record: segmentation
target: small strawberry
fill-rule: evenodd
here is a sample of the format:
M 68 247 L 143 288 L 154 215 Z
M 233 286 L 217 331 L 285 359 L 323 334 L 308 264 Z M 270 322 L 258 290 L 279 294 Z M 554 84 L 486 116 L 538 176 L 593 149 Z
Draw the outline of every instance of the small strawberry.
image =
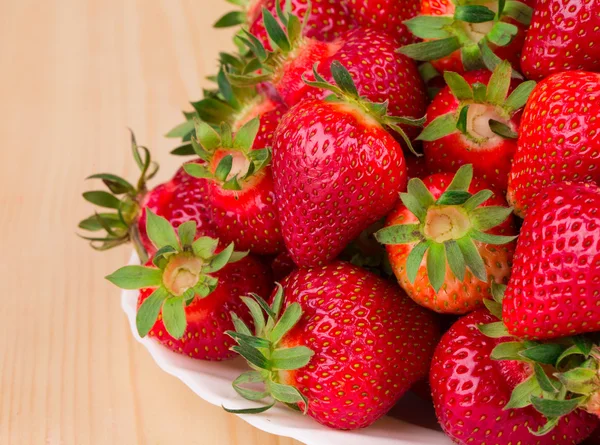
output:
M 600 218 L 600 187 L 591 184 L 563 183 L 550 186 L 542 191 L 528 212 L 522 227 L 515 254 L 512 273 L 503 303 L 503 319 L 510 334 L 527 339 L 545 339 L 600 330 Z
M 281 122 L 276 133 L 273 151 L 273 172 L 277 204 L 286 245 L 294 261 L 301 267 L 317 266 L 332 261 L 355 238 L 365 229 L 390 211 L 397 199 L 397 193 L 403 190 L 406 184 L 406 167 L 401 147 L 383 126 L 396 129 L 403 135 L 398 123 L 417 125 L 418 121 L 387 116 L 387 103 L 375 104 L 360 97 L 349 73 L 340 63 L 336 62 L 330 68 L 338 86 L 330 85 L 315 71 L 317 81 L 309 84 L 331 90 L 339 101 L 307 100 L 290 109 Z
M 194 221 L 200 234 L 213 237 L 215 232 L 205 206 L 207 189 L 206 180 L 200 180 L 189 177 L 181 168 L 169 182 L 159 185 L 148 191 L 147 182 L 158 172 L 158 165 L 152 161 L 149 149 L 137 145 L 133 133 L 131 139 L 133 156 L 142 174 L 135 185 L 116 175 L 103 173 L 90 176 L 88 179 L 101 179 L 110 191 L 90 191 L 83 194 L 84 199 L 93 204 L 113 210 L 110 212 L 96 213 L 79 223 L 79 228 L 93 232 L 106 231 L 106 236 L 82 237 L 91 242 L 92 247 L 98 250 L 106 250 L 131 241 L 142 263 L 156 251 L 146 232 L 146 223 L 145 208 L 149 207 L 152 211 L 168 219 L 170 223 L 176 227 L 187 221 Z
M 377 31 L 382 31 L 392 36 L 402 45 L 415 42 L 414 37 L 403 22 L 414 17 L 419 13 L 420 7 L 420 0 L 399 1 L 395 0 L 348 0 L 348 7 L 357 23 L 362 27 L 372 28 Z
M 565 72 L 552 75 L 538 84 L 531 94 L 522 116 L 519 132 L 518 147 L 514 157 L 509 179 L 507 198 L 519 216 L 524 217 L 537 194 L 545 187 L 553 183 L 563 181 L 600 182 L 600 122 L 598 118 L 600 111 L 600 74 L 581 72 Z
M 197 237 L 195 221 L 188 221 L 179 226 L 177 235 L 167 220 L 148 210 L 147 231 L 158 252 L 147 266 L 125 266 L 105 278 L 123 289 L 140 289 L 136 325 L 140 337 L 150 335 L 170 349 L 197 359 L 220 360 L 233 357 L 225 331 L 233 328 L 230 311 L 241 311 L 243 304 L 239 296 L 251 292 L 268 292 L 271 287 L 268 270 L 259 260 L 242 253 L 233 251 L 233 243 L 218 252 L 218 240 L 207 237 Z
M 233 242 L 238 249 L 248 250 L 258 254 L 278 254 L 284 246 L 277 214 L 270 161 L 270 149 L 263 145 L 269 142 L 266 133 L 261 131 L 261 119 L 254 118 L 239 129 L 233 138 L 231 126 L 226 123 L 222 124 L 220 132 L 215 131 L 209 124 L 197 121 L 196 138 L 191 139 L 194 150 L 206 164 L 190 163 L 184 165 L 184 170 L 194 178 L 208 179 L 208 193 L 206 204 L 212 221 L 221 241 L 228 243 Z M 256 138 L 260 131 L 262 137 Z
M 424 39 L 424 42 L 416 43 L 400 48 L 400 52 L 417 60 L 430 61 L 440 73 L 448 70 L 461 73 L 466 71 L 483 68 L 493 69 L 503 60 L 507 60 L 518 69 L 521 49 L 532 12 L 532 0 L 514 1 L 492 0 L 474 3 L 466 0 L 421 0 L 421 15 L 404 22 L 415 36 Z
M 540 80 L 555 72 L 574 70 L 600 71 L 600 46 L 596 40 L 600 26 L 600 14 L 598 10 L 598 4 L 593 0 L 537 0 L 530 27 L 527 33 L 522 52 L 521 66 L 524 74 L 531 79 Z
M 565 418 L 555 423 L 555 429 L 549 434 L 543 436 L 546 419 L 529 404 L 526 396 L 534 394 L 542 395 L 542 390 L 535 378 L 535 373 L 544 372 L 540 366 L 534 367 L 531 361 L 522 356 L 515 360 L 506 358 L 506 353 L 520 347 L 506 338 L 489 338 L 478 330 L 482 324 L 493 322 L 497 319 L 483 309 L 460 318 L 442 338 L 436 349 L 431 367 L 430 380 L 436 413 L 442 429 L 458 444 L 531 445 L 572 445 L 580 443 L 589 436 L 598 423 L 594 417 L 580 411 L 572 412 Z
M 456 73 L 447 71 L 444 75 L 448 87 L 444 88 L 428 107 L 426 127 L 417 139 L 423 140 L 423 148 L 428 167 L 431 172 L 455 172 L 461 165 L 472 164 L 476 177 L 483 179 L 496 189 L 505 193 L 512 159 L 517 146 L 517 136 L 522 108 L 535 85 L 533 81 L 522 83 L 516 80 L 511 81 L 511 65 L 506 60 L 496 67 L 493 74 L 487 71 L 468 72 L 464 77 Z
M 408 184 L 408 192 L 400 194 L 401 200 L 389 215 L 385 228 L 375 234 L 378 241 L 386 245 L 390 262 L 399 283 L 414 301 L 437 312 L 460 314 L 472 311 L 481 305 L 484 299 L 490 295 L 490 280 L 499 283 L 506 281 L 510 273 L 516 230 L 510 209 L 503 198 L 486 189 L 486 184 L 480 181 L 472 181 L 472 167 L 467 165 L 460 168 L 454 177 L 450 173 L 435 174 L 423 180 L 413 178 Z
M 320 268 L 297 270 L 291 274 L 275 292 L 271 307 L 259 297 L 244 298 L 254 317 L 255 333 L 236 319 L 236 332 L 229 333 L 239 344 L 231 348 L 247 359 L 253 370 L 242 374 L 234 383 L 234 387 L 242 397 L 252 400 L 272 399 L 271 403 L 265 407 L 240 411 L 247 413 L 264 411 L 279 402 L 297 406 L 320 423 L 332 428 L 349 430 L 367 427 L 388 412 L 411 385 L 426 375 L 438 332 L 433 316 L 412 302 L 396 286 L 362 269 L 343 262 L 336 262 Z M 264 390 L 260 391 L 245 388 L 241 384 L 264 382 Z

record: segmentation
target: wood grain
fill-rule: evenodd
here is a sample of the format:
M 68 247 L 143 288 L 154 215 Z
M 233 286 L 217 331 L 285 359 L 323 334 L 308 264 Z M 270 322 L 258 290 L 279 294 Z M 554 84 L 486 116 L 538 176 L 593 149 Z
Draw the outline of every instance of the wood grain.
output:
M 119 302 L 119 292 L 101 278 L 128 259 L 127 247 L 105 254 L 93 252 L 75 234 L 76 223 L 92 211 L 80 197 L 81 192 L 98 184 L 84 184 L 84 177 L 93 172 L 108 171 L 131 177 L 136 173 L 128 148 L 128 125 L 135 130 L 139 142 L 151 147 L 162 168 L 157 181 L 166 180 L 175 171 L 177 160 L 167 154 L 174 144 L 161 136 L 181 119 L 180 111 L 190 99 L 199 99 L 205 76 L 214 72 L 217 52 L 231 47 L 229 32 L 211 30 L 211 23 L 229 7 L 223 0 L 1 0 L 0 7 L 0 222 L 2 318 L 0 322 L 0 444 L 113 444 L 292 445 L 293 441 L 269 436 L 197 398 L 182 383 L 160 371 L 143 348 L 133 340 Z

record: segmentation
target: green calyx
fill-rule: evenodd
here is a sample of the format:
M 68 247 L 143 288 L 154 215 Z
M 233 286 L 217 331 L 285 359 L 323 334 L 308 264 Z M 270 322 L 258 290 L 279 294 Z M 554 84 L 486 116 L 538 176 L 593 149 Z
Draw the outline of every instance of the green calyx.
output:
M 480 281 L 487 281 L 488 277 L 486 269 L 476 243 L 499 245 L 508 243 L 514 240 L 515 236 L 494 235 L 486 232 L 505 221 L 512 212 L 511 208 L 496 206 L 481 206 L 494 194 L 489 190 L 482 190 L 473 195 L 468 190 L 472 180 L 473 170 L 470 164 L 461 167 L 444 193 L 436 201 L 421 179 L 414 178 L 409 181 L 407 192 L 399 194 L 403 204 L 418 218 L 418 223 L 394 225 L 382 229 L 375 234 L 376 239 L 384 245 L 407 244 L 415 244 L 407 259 L 406 269 L 409 282 L 414 283 L 423 258 L 427 252 L 426 264 L 429 281 L 437 293 L 444 284 L 447 266 L 458 280 L 463 281 L 467 267 Z
M 270 399 L 269 403 L 263 407 L 240 410 L 225 410 L 239 414 L 250 414 L 263 412 L 280 402 L 297 409 L 297 403 L 304 403 L 305 414 L 308 408 L 308 400 L 296 387 L 281 382 L 280 373 L 300 369 L 307 366 L 315 352 L 304 346 L 286 347 L 281 344 L 282 339 L 298 322 L 303 314 L 299 303 L 292 303 L 283 310 L 284 301 L 282 287 L 277 283 L 278 287 L 271 306 L 259 296 L 253 293 L 250 297 L 242 297 L 252 316 L 254 324 L 254 334 L 250 329 L 235 313 L 231 314 L 236 330 L 227 332 L 238 344 L 231 349 L 246 359 L 252 370 L 242 374 L 233 383 L 233 387 L 240 396 L 251 401 Z M 249 383 L 253 384 L 262 383 L 264 387 L 259 390 L 242 386 Z
M 212 275 L 230 263 L 241 260 L 248 252 L 235 252 L 233 243 L 216 254 L 218 240 L 208 237 L 200 237 L 196 239 L 196 223 L 192 220 L 179 225 L 177 233 L 166 219 L 155 214 L 147 207 L 147 232 L 150 239 L 158 250 L 152 260 L 155 267 L 132 265 L 123 267 L 105 278 L 122 289 L 156 288 L 152 294 L 144 301 L 138 310 L 136 318 L 136 324 L 139 335 L 143 337 L 147 335 L 162 311 L 162 318 L 166 329 L 173 338 L 182 338 L 187 324 L 184 308 L 192 303 L 196 297 L 204 298 L 216 289 L 219 280 Z
M 401 47 L 399 52 L 419 61 L 431 61 L 445 57 L 456 51 L 460 51 L 463 65 L 466 70 L 485 68 L 492 70 L 502 61 L 494 53 L 489 45 L 504 46 L 510 44 L 519 31 L 518 27 L 510 23 L 505 22 L 504 19 L 511 18 L 524 25 L 529 26 L 533 9 L 522 2 L 513 0 L 504 0 L 490 1 L 485 4 L 475 4 L 467 0 L 457 0 L 454 16 L 434 16 L 420 15 L 404 22 L 412 33 L 426 41 Z
M 313 69 L 315 80 L 314 82 L 304 78 L 304 82 L 308 85 L 317 88 L 328 90 L 333 94 L 326 99 L 331 102 L 336 101 L 344 102 L 350 104 L 359 109 L 364 113 L 377 121 L 383 126 L 399 134 L 402 138 L 407 146 L 415 155 L 420 156 L 415 150 L 409 138 L 399 125 L 406 125 L 410 126 L 421 127 L 425 121 L 424 117 L 419 119 L 403 117 L 392 116 L 388 114 L 388 109 L 389 105 L 388 101 L 380 103 L 372 102 L 365 97 L 360 95 L 349 71 L 338 61 L 334 61 L 331 65 L 330 70 L 335 83 L 333 84 L 329 82 L 318 73 L 316 63 Z
M 214 24 L 214 28 L 227 28 L 242 25 L 247 25 L 248 15 L 249 0 L 225 0 L 229 3 L 239 8 L 239 10 L 231 11 L 225 14 L 217 20 Z
M 78 228 L 91 232 L 105 232 L 105 234 L 96 236 L 80 236 L 84 239 L 89 241 L 92 248 L 103 251 L 132 241 L 139 256 L 144 262 L 147 258 L 147 254 L 140 239 L 137 226 L 137 222 L 140 212 L 140 204 L 147 191 L 146 183 L 155 176 L 158 170 L 158 164 L 152 162 L 150 152 L 146 147 L 138 146 L 134 134 L 131 132 L 131 149 L 135 161 L 140 170 L 140 177 L 135 185 L 116 175 L 106 173 L 91 175 L 86 179 L 101 179 L 109 191 L 97 190 L 83 193 L 83 198 L 90 203 L 111 210 L 107 212 L 95 213 L 79 223 Z
M 271 159 L 271 153 L 270 148 L 252 149 L 260 124 L 260 119 L 256 117 L 240 128 L 234 137 L 230 123 L 222 123 L 219 131 L 215 130 L 212 126 L 196 119 L 195 126 L 195 137 L 190 140 L 194 151 L 205 163 L 201 164 L 193 163 L 184 164 L 184 170 L 190 175 L 197 178 L 208 178 L 218 182 L 224 190 L 242 191 L 243 185 L 270 163 Z M 219 153 L 226 153 L 213 168 L 211 166 L 215 157 Z
M 510 126 L 510 120 L 514 114 L 524 107 L 537 82 L 528 80 L 517 86 L 512 93 L 508 94 L 510 88 L 512 67 L 507 61 L 503 61 L 494 70 L 487 85 L 478 82 L 471 85 L 459 74 L 452 72 L 444 72 L 444 78 L 449 88 L 459 102 L 456 111 L 439 116 L 426 126 L 417 139 L 425 141 L 434 141 L 458 131 L 470 140 L 476 143 L 484 143 L 497 136 L 508 139 L 516 139 L 518 135 Z

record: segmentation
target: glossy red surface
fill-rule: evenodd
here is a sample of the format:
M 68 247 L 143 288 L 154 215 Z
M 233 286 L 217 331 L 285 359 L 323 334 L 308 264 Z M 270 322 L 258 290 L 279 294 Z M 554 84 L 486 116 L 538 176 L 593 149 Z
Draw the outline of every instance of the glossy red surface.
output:
M 480 310 L 461 318 L 442 338 L 436 349 L 431 367 L 430 380 L 437 418 L 444 430 L 457 444 L 532 445 L 570 445 L 577 444 L 587 437 L 598 424 L 597 418 L 581 411 L 577 411 L 560 420 L 556 428 L 548 435 L 537 437 L 530 433 L 528 428 L 537 429 L 545 424 L 545 419 L 532 406 L 516 410 L 504 410 L 514 387 L 532 373 L 524 362 L 491 360 L 490 354 L 495 346 L 506 339 L 493 339 L 485 336 L 478 330 L 478 325 L 498 321 L 485 310 Z
M 312 100 L 302 102 L 288 112 L 277 129 L 273 151 L 273 164 L 274 185 L 283 234 L 287 247 L 294 261 L 300 266 L 306 267 L 324 264 L 334 259 L 347 244 L 371 224 L 386 215 L 391 209 L 406 185 L 406 166 L 400 145 L 381 127 L 345 105 Z
M 439 334 L 433 315 L 416 305 L 395 285 L 348 263 L 336 262 L 321 268 L 296 270 L 283 282 L 286 303 L 299 302 L 304 311 L 301 321 L 282 339 L 282 345 L 289 347 L 304 345 L 316 352 L 309 365 L 299 370 L 287 372 L 285 382 L 298 388 L 309 400 L 308 414 L 322 424 L 339 429 L 353 429 L 366 427 L 385 414 L 412 385 L 427 374 L 432 353 Z
M 517 336 L 537 339 L 550 338 L 600 330 L 600 218 L 600 188 L 590 184 L 562 183 L 546 188 L 529 210 L 522 227 L 515 255 L 512 274 L 503 303 L 503 318 L 510 332 Z

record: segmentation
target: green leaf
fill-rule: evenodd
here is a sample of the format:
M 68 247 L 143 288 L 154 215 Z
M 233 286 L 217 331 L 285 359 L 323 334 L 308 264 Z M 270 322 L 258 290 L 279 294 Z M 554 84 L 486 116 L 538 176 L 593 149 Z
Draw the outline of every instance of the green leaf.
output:
M 469 213 L 470 218 L 475 228 L 481 231 L 487 231 L 503 223 L 512 214 L 512 210 L 513 209 L 499 206 L 488 206 L 484 207 L 480 207 L 473 210 Z
M 471 271 L 475 277 L 482 281 L 487 282 L 487 271 L 480 254 L 477 248 L 469 237 L 464 237 L 456 241 L 464 257 L 466 265 Z
M 195 152 L 192 144 L 190 142 L 189 144 L 185 144 L 178 147 L 177 147 L 170 152 L 170 154 L 177 156 L 191 156 L 195 154 Z
M 574 345 L 565 350 L 557 360 L 556 365 L 557 368 L 561 368 L 564 360 L 570 357 L 582 355 L 581 351 L 578 346 Z
M 518 354 L 526 348 L 522 342 L 514 341 L 516 342 L 504 342 L 499 344 L 495 347 L 490 355 L 492 359 L 497 360 L 517 360 L 521 361 L 524 359 Z
M 426 214 L 426 210 L 422 206 L 416 197 L 411 195 L 407 193 L 401 193 L 400 198 L 402 202 L 407 208 L 410 212 L 414 214 L 421 222 L 425 220 Z
M 503 13 L 508 16 L 525 25 L 525 26 L 529 26 L 532 18 L 533 13 L 533 9 L 527 5 L 519 1 L 513 1 L 509 0 L 506 3 Z
M 189 120 L 185 122 L 178 125 L 167 133 L 165 136 L 168 138 L 182 138 L 188 135 L 195 130 L 194 120 Z
M 331 65 L 330 70 L 336 84 L 342 91 L 351 96 L 356 98 L 360 97 L 354 82 L 348 70 L 336 59 Z
M 301 306 L 297 303 L 291 303 L 286 309 L 280 319 L 277 323 L 273 329 L 269 334 L 269 339 L 276 345 L 281 340 L 283 336 L 293 328 L 300 319 L 302 315 L 302 310 Z
M 186 329 L 187 323 L 183 300 L 183 296 L 175 297 L 167 298 L 164 302 L 162 310 L 163 320 L 167 332 L 174 338 L 179 339 L 184 335 Z
M 170 223 L 164 218 L 155 214 L 150 208 L 146 208 L 147 219 L 146 226 L 148 236 L 156 248 L 159 249 L 165 246 L 170 246 L 177 250 L 179 249 L 179 242 L 174 230 Z
M 138 333 L 140 337 L 145 337 L 155 324 L 164 301 L 169 295 L 169 294 L 164 287 L 159 287 L 146 299 L 143 302 L 139 308 L 136 315 L 136 325 Z
M 445 191 L 468 191 L 473 177 L 473 168 L 471 164 L 467 164 L 460 167 L 457 171 L 451 183 Z
M 461 59 L 464 68 L 468 71 L 473 70 L 484 68 L 484 65 L 480 49 L 477 44 L 473 43 L 469 43 L 464 46 L 460 49 Z
M 459 49 L 460 49 L 461 45 L 457 37 L 449 37 L 443 39 L 427 41 L 408 45 L 401 47 L 398 51 L 403 54 L 416 60 L 423 61 L 430 61 L 439 59 L 446 56 Z
M 488 8 L 484 6 L 480 5 L 460 5 L 455 8 L 454 19 L 470 23 L 482 23 L 494 20 L 496 14 Z
M 469 105 L 466 105 L 461 108 L 459 112 L 459 116 L 456 124 L 456 128 L 462 133 L 466 135 L 468 134 L 467 125 L 468 127 L 468 115 Z
M 588 358 L 594 346 L 593 340 L 584 335 L 578 335 L 571 338 L 578 348 L 585 357 Z
M 475 82 L 472 86 L 474 101 L 478 103 L 483 103 L 486 101 L 487 91 L 487 85 L 484 84 L 480 82 Z
M 214 239 L 209 237 L 201 237 L 194 241 L 192 245 L 194 254 L 206 260 L 210 259 L 213 255 L 218 245 L 218 239 Z
M 493 71 L 502 61 L 491 49 L 488 44 L 487 38 L 483 38 L 478 44 L 480 48 L 484 64 L 488 69 L 488 70 Z
M 492 281 L 491 286 L 491 293 L 494 300 L 495 301 L 501 304 L 502 304 L 507 286 L 503 284 L 496 283 L 495 281 Z
M 271 13 L 267 8 L 263 7 L 262 11 L 263 13 L 263 19 L 265 28 L 270 38 L 274 44 L 278 47 L 285 53 L 290 52 L 292 48 L 291 44 L 287 37 L 286 33 Z
M 153 264 L 160 269 L 164 270 L 166 266 L 169 255 L 178 251 L 170 246 L 164 246 L 155 253 L 152 259 Z
M 476 193 L 472 196 L 464 203 L 463 207 L 467 212 L 471 212 L 493 196 L 493 191 L 487 190 L 481 190 Z
M 288 385 L 280 384 L 272 381 L 268 381 L 267 385 L 273 398 L 283 403 L 297 403 L 302 402 L 306 400 L 298 390 L 292 386 Z
M 267 358 L 257 349 L 246 344 L 242 343 L 242 344 L 232 347 L 231 349 L 243 357 L 251 364 L 261 369 L 269 369 L 269 364 Z
M 183 247 L 187 246 L 191 246 L 194 240 L 196 233 L 197 225 L 195 221 L 186 221 L 179 226 L 178 231 L 179 238 L 180 242 Z
M 567 400 L 559 400 L 543 399 L 536 396 L 532 396 L 531 401 L 536 410 L 549 418 L 559 418 L 567 415 L 572 412 L 585 401 L 585 397 L 579 397 Z
M 196 132 L 196 136 L 198 141 L 206 151 L 212 151 L 217 148 L 221 146 L 221 138 L 217 132 L 207 123 L 202 121 L 196 120 L 195 124 Z
M 87 179 L 101 179 L 113 194 L 135 193 L 135 188 L 129 182 L 122 178 L 113 174 L 105 173 L 100 174 L 95 174 L 88 177 Z
M 535 87 L 537 85 L 535 81 L 530 80 L 522 83 L 518 85 L 508 97 L 504 105 L 505 108 L 511 113 L 524 107 L 531 93 Z
M 455 191 L 451 190 L 445 192 L 440 196 L 436 202 L 436 205 L 442 206 L 443 205 L 461 205 L 465 203 L 472 195 L 468 192 L 464 191 Z
M 235 391 L 241 396 L 247 400 L 256 401 L 261 400 L 269 396 L 269 393 L 266 391 L 255 391 L 250 389 L 244 388 L 240 385 L 247 383 L 255 384 L 256 383 L 264 383 L 265 380 L 259 371 L 247 371 L 239 376 L 232 384 Z
M 243 343 L 255 348 L 261 348 L 266 349 L 270 348 L 271 344 L 268 340 L 256 336 L 244 334 L 238 332 L 228 331 L 227 334 L 237 341 L 240 345 Z
M 162 271 L 159 269 L 136 265 L 131 265 L 129 266 L 125 266 L 105 277 L 106 279 L 120 288 L 129 290 L 138 289 L 149 287 L 156 287 L 162 285 Z
M 427 254 L 427 271 L 429 280 L 436 293 L 437 293 L 444 283 L 446 270 L 446 261 L 444 245 L 432 242 Z
M 499 121 L 491 119 L 489 122 L 489 126 L 493 133 L 506 139 L 518 139 L 518 133 L 514 131 L 507 125 Z
M 504 408 L 504 410 L 524 408 L 531 405 L 531 398 L 537 394 L 541 394 L 541 389 L 535 377 L 532 375 L 516 387 L 513 391 L 510 400 Z
M 228 13 L 227 13 L 218 20 L 213 26 L 215 28 L 224 28 L 231 27 L 243 24 L 246 22 L 246 14 L 242 11 L 233 11 Z
M 484 297 L 483 302 L 485 306 L 491 314 L 500 320 L 502 320 L 502 305 L 493 300 Z
M 249 251 L 242 252 L 236 251 L 234 251 L 231 256 L 228 262 L 229 263 L 234 263 L 240 261 L 248 256 L 249 252 Z
M 232 242 L 228 246 L 216 255 L 212 259 L 209 266 L 206 270 L 207 273 L 211 273 L 216 272 L 220 270 L 227 265 L 233 253 L 234 245 Z
M 596 390 L 597 386 L 596 381 L 598 370 L 579 367 L 567 371 L 561 374 L 557 374 L 557 376 L 564 385 L 568 391 L 576 394 L 587 395 L 593 394 Z
M 229 409 L 223 406 L 222 407 L 225 411 L 229 413 L 241 415 L 250 414 L 259 414 L 267 411 L 273 407 L 276 403 L 274 402 L 270 404 L 265 406 L 256 408 L 240 409 Z
M 418 69 L 421 77 L 426 84 L 428 83 L 435 78 L 441 75 L 440 74 L 436 69 L 435 69 L 431 63 L 426 62 L 426 63 L 421 64 Z
M 515 25 L 500 21 L 496 21 L 487 36 L 489 41 L 499 46 L 505 46 L 509 44 L 518 33 L 518 29 Z
M 436 118 L 426 127 L 423 130 L 416 139 L 424 141 L 435 141 L 456 131 L 457 120 L 453 113 L 447 113 Z
M 119 229 L 126 230 L 127 226 L 122 222 L 118 214 L 114 213 L 97 213 L 83 220 L 79 223 L 78 227 L 84 230 L 91 231 L 98 231 L 103 230 L 107 223 L 112 229 Z
M 260 118 L 254 118 L 247 123 L 239 129 L 235 136 L 233 144 L 234 148 L 243 149 L 241 150 L 247 151 L 251 149 L 259 129 L 260 125 Z
M 431 241 L 427 240 L 421 242 L 415 246 L 413 248 L 409 254 L 406 263 L 407 277 L 410 283 L 414 284 L 416 277 L 421 265 L 425 253 L 429 248 L 431 244 Z
M 526 349 L 520 353 L 522 357 L 529 359 L 542 364 L 554 365 L 566 347 L 562 345 L 551 343 L 542 344 Z
M 435 199 L 421 179 L 417 178 L 412 178 L 408 183 L 407 192 L 416 198 L 424 209 L 426 209 L 435 203 Z
M 274 350 L 271 355 L 271 359 L 272 369 L 277 370 L 296 370 L 305 367 L 310 361 L 314 353 L 312 350 L 304 346 L 297 346 L 297 347 L 278 349 Z
M 509 62 L 505 60 L 500 63 L 494 70 L 488 83 L 487 90 L 487 102 L 498 105 L 502 105 L 507 97 L 511 81 L 512 68 Z
M 250 296 L 258 303 L 262 310 L 266 313 L 269 318 L 270 321 L 275 321 L 276 319 L 275 313 L 272 310 L 268 303 L 260 296 L 254 293 L 251 293 Z
M 83 193 L 83 198 L 87 201 L 95 205 L 106 208 L 119 209 L 121 203 L 119 199 L 113 195 L 105 191 L 91 191 Z
M 479 330 L 488 337 L 493 338 L 499 338 L 510 337 L 506 327 L 503 322 L 495 322 L 487 324 L 483 324 L 479 326 Z
M 443 76 L 447 84 L 450 88 L 455 97 L 460 101 L 465 100 L 473 100 L 473 92 L 471 87 L 467 81 L 459 74 L 455 72 L 450 71 L 446 71 Z
M 229 174 L 231 170 L 233 163 L 233 159 L 232 155 L 227 155 L 222 158 L 217 167 L 214 174 L 216 178 L 220 181 L 226 181 Z
M 541 427 L 537 430 L 535 431 L 532 429 L 528 427 L 529 432 L 535 436 L 539 437 L 547 435 L 550 432 L 556 427 L 560 419 L 558 418 L 550 418 L 549 420 L 548 418 L 546 424 Z
M 440 39 L 452 37 L 452 34 L 444 28 L 449 27 L 453 22 L 453 18 L 445 16 L 419 15 L 403 22 L 409 29 L 413 35 L 423 39 Z
M 555 385 L 550 379 L 544 370 L 539 363 L 534 363 L 534 368 L 535 376 L 541 389 L 546 392 L 551 393 L 556 393 L 559 391 Z
M 234 312 L 230 312 L 230 315 L 236 331 L 238 333 L 244 334 L 249 336 L 253 334 L 243 320 L 240 319 Z
M 255 333 L 257 336 L 261 335 L 265 327 L 265 320 L 262 309 L 258 303 L 253 299 L 249 297 L 243 296 L 241 298 L 248 308 L 254 321 Z
M 513 236 L 494 235 L 487 233 L 474 229 L 469 232 L 469 235 L 472 239 L 483 243 L 497 245 L 501 245 L 506 244 L 513 241 L 517 238 L 517 235 Z
M 386 245 L 405 244 L 420 241 L 422 237 L 419 224 L 402 224 L 400 225 L 395 225 L 384 228 L 375 233 L 375 237 L 379 243 Z
M 444 243 L 448 264 L 451 270 L 455 276 L 459 281 L 463 281 L 465 276 L 466 268 L 465 260 L 461 251 L 457 244 L 455 240 L 451 240 Z

